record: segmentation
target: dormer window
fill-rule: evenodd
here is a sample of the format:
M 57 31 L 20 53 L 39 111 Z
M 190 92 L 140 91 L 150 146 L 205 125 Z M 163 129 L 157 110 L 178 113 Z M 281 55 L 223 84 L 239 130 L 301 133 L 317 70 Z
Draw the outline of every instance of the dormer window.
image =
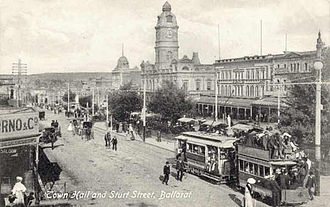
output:
M 167 22 L 173 22 L 173 16 L 171 15 L 167 15 L 166 18 Z

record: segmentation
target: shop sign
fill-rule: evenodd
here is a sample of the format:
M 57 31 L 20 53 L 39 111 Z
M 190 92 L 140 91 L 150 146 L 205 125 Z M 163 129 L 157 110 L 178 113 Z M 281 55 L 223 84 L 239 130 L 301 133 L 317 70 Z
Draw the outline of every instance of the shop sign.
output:
M 37 135 L 39 132 L 39 126 L 38 113 L 33 112 L 31 113 L 22 113 L 4 114 L 0 114 L 0 142 L 6 140 L 6 141 L 10 139 L 11 138 L 27 137 Z

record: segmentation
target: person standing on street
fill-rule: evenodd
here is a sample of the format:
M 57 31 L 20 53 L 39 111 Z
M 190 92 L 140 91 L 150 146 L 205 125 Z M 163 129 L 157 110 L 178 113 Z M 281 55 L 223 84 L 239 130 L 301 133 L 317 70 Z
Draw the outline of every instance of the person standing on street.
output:
M 170 166 L 168 160 L 163 168 L 163 172 L 164 176 L 162 183 L 163 184 L 165 183 L 167 186 L 168 184 L 170 172 Z
M 183 174 L 184 168 L 184 164 L 181 158 L 179 159 L 178 160 L 176 165 L 177 169 L 177 180 L 182 181 Z
M 16 179 L 17 181 L 12 190 L 12 194 L 17 198 L 14 201 L 14 206 L 21 207 L 25 206 L 24 194 L 27 189 L 26 188 L 22 183 L 23 179 L 23 178 L 18 176 Z
M 111 135 L 109 131 L 107 131 L 104 137 L 105 141 L 105 146 L 107 147 L 111 147 Z
M 112 149 L 116 151 L 117 151 L 117 144 L 118 142 L 116 137 L 114 136 L 112 140 Z
M 316 182 L 314 174 L 311 170 L 309 173 L 309 177 L 308 175 L 307 181 L 305 186 L 308 190 L 309 195 L 311 200 L 315 199 L 314 198 L 315 189 L 316 185 Z
M 244 200 L 244 207 L 254 207 L 254 202 L 252 196 L 253 191 L 252 186 L 252 185 L 256 183 L 256 180 L 253 178 L 248 178 L 247 181 L 247 183 L 245 187 Z

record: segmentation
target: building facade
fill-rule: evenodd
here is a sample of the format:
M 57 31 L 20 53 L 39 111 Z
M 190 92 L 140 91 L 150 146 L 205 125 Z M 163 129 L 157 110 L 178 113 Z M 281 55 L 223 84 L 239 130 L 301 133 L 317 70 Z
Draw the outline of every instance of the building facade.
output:
M 284 106 L 280 99 L 286 96 L 288 91 L 290 82 L 298 82 L 313 76 L 313 64 L 317 56 L 317 52 L 325 50 L 321 37 L 319 32 L 315 51 L 295 52 L 291 52 L 287 51 L 282 54 L 254 56 L 248 56 L 237 58 L 218 60 L 214 63 L 214 68 L 217 74 L 218 94 L 217 113 L 218 118 L 226 117 L 229 113 L 235 119 L 251 119 L 261 121 L 269 121 L 271 116 L 277 113 L 278 107 Z M 199 98 L 197 106 L 199 113 L 204 116 L 214 116 L 215 108 L 215 93 L 213 90 L 213 95 L 209 96 L 204 94 Z
M 123 52 L 122 51 L 122 56 L 118 59 L 117 64 L 117 65 L 113 70 L 111 74 L 112 81 L 111 88 L 113 90 L 117 90 L 122 86 L 126 84 L 131 83 L 133 88 L 136 89 L 140 89 L 141 85 L 141 71 L 138 67 L 130 68 L 129 65 L 128 59 L 125 57 Z

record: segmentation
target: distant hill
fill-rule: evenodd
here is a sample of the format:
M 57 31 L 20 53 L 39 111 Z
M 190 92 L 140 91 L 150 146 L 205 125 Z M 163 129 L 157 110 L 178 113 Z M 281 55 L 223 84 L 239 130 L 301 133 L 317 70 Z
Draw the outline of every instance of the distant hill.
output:
M 34 74 L 28 75 L 28 79 L 31 81 L 32 80 L 40 79 L 41 80 L 54 80 L 73 81 L 77 81 L 93 79 L 99 78 L 110 79 L 111 77 L 111 73 L 109 72 L 73 72 L 69 73 L 50 73 Z

